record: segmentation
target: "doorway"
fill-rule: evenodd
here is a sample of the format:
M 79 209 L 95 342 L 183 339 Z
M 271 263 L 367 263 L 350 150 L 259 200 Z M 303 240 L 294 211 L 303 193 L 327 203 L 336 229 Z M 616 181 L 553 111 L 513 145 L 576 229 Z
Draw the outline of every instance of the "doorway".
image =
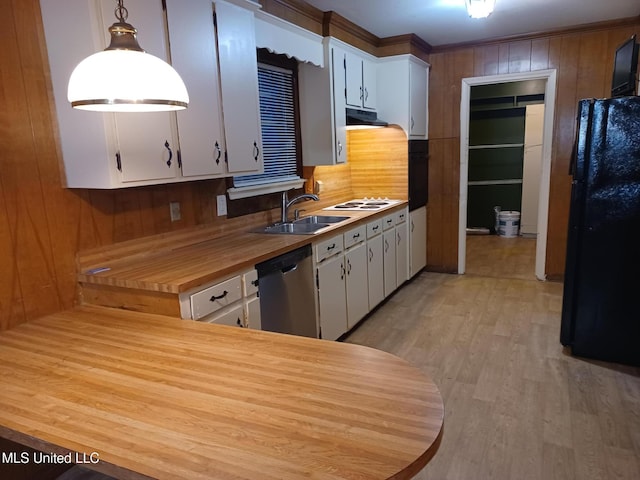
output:
M 549 198 L 552 136 L 555 103 L 556 83 L 556 70 L 545 70 L 533 72 L 466 78 L 462 80 L 460 127 L 460 183 L 459 216 L 458 261 L 458 273 L 463 274 L 466 270 L 467 240 L 466 236 L 467 228 L 469 158 L 469 141 L 471 98 L 471 87 L 478 86 L 536 80 L 545 80 L 544 102 L 545 106 L 543 129 L 542 156 L 538 202 L 537 237 L 535 249 L 535 274 L 537 279 L 545 280 L 546 276 L 545 272 Z

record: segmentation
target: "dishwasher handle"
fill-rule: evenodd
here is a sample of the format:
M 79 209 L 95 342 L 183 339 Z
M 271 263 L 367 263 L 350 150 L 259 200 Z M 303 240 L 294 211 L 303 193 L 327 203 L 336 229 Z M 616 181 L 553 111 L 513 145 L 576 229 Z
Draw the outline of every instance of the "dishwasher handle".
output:
M 282 274 L 285 275 L 298 269 L 298 264 L 292 264 L 281 269 Z

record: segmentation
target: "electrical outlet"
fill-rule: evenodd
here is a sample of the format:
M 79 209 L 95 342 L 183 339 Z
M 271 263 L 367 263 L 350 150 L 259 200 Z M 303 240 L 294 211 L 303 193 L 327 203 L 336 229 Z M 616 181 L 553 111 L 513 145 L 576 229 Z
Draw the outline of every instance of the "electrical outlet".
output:
M 172 222 L 178 221 L 181 220 L 181 216 L 180 203 L 178 202 L 170 202 L 170 217 Z
M 219 195 L 216 197 L 217 205 L 217 216 L 223 216 L 227 215 L 227 207 L 226 196 L 224 195 Z

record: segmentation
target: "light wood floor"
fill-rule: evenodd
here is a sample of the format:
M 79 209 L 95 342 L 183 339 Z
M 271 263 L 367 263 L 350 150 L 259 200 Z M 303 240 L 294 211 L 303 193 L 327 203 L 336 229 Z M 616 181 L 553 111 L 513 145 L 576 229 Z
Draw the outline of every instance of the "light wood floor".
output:
M 440 388 L 445 404 L 445 424 L 442 444 L 434 458 L 416 478 L 420 480 L 515 480 L 538 479 L 607 480 L 640 478 L 640 369 L 571 357 L 559 343 L 562 284 L 534 280 L 532 263 L 524 259 L 515 263 L 530 265 L 530 275 L 521 280 L 525 268 L 507 268 L 503 262 L 487 259 L 509 257 L 508 252 L 495 252 L 470 261 L 467 275 L 422 273 L 393 296 L 345 340 L 382 349 L 404 358 L 432 377 Z M 483 237 L 490 242 L 500 240 L 508 249 L 529 248 L 526 240 Z M 473 238 L 468 245 L 471 252 L 480 244 Z M 499 278 L 506 274 L 517 278 Z
M 477 275 L 502 278 L 514 278 L 526 280 L 535 279 L 535 261 L 536 239 L 519 237 L 507 238 L 495 235 L 467 235 L 466 273 L 470 275 Z

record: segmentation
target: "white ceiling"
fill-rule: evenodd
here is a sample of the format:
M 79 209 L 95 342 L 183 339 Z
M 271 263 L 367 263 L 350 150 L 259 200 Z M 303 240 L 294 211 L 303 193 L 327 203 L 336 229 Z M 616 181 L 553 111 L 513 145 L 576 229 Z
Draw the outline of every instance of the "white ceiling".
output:
M 622 18 L 640 16 L 640 0 L 497 0 L 494 12 L 487 19 L 472 19 L 467 16 L 464 0 L 304 0 L 322 11 L 334 11 L 380 38 L 414 33 L 433 46 L 465 42 L 544 31 L 566 27 Z

